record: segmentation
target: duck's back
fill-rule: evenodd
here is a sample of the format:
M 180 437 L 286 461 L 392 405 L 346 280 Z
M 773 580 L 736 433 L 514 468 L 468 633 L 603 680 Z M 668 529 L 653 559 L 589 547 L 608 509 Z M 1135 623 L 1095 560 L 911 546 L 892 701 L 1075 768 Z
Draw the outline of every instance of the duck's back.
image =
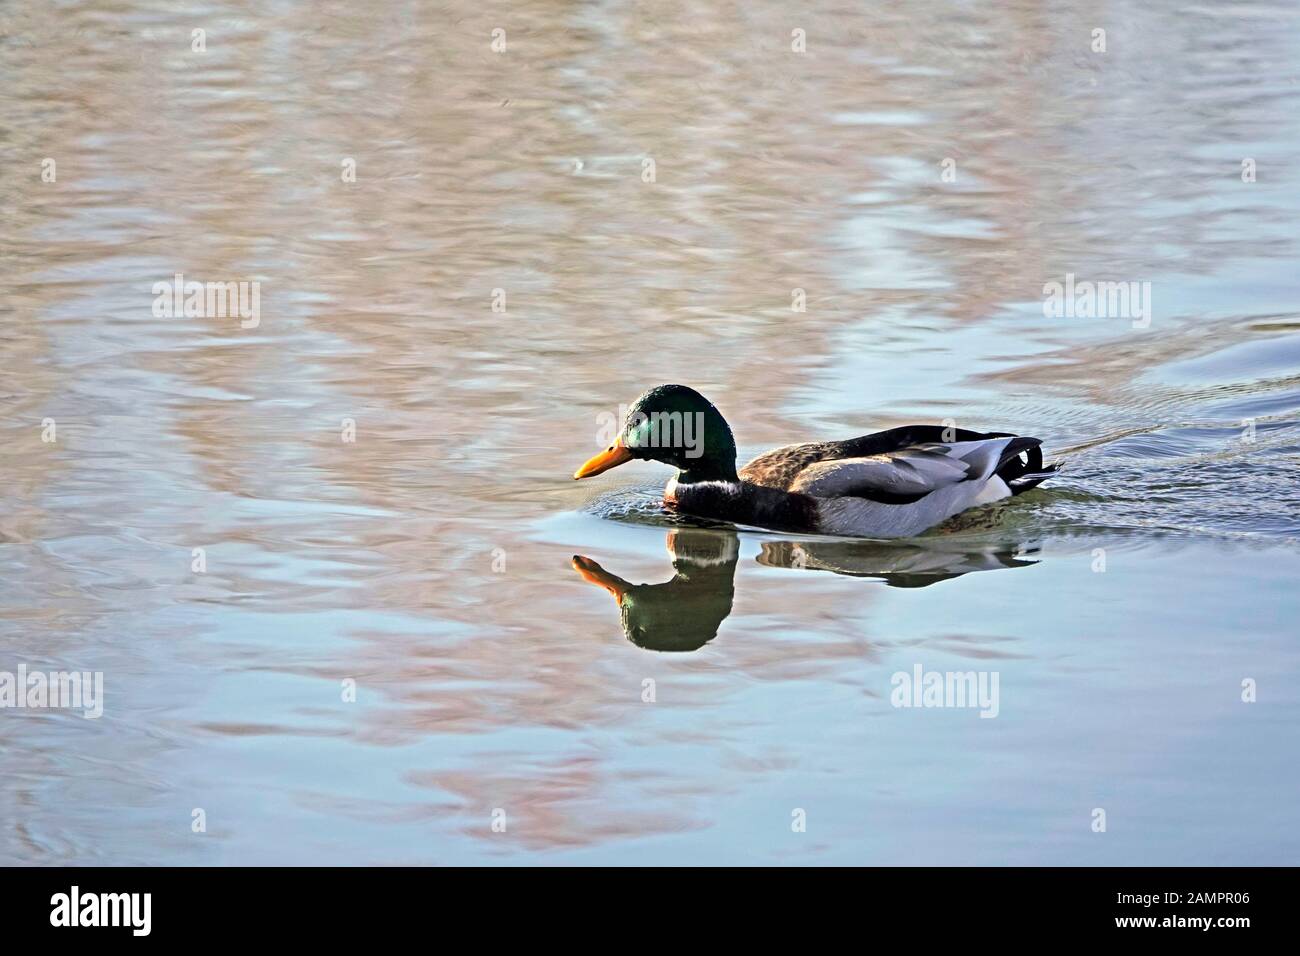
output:
M 755 458 L 738 471 L 740 479 L 762 486 L 784 491 L 789 491 L 801 472 L 811 465 L 843 457 L 837 453 L 836 445 L 844 444 L 837 442 L 818 442 L 791 445 L 771 450 Z
M 789 445 L 769 451 L 753 459 L 739 471 L 741 479 L 763 486 L 790 491 L 810 467 L 845 459 L 867 458 L 899 451 L 914 446 L 959 442 L 963 443 L 1013 437 L 1005 433 L 984 433 L 938 425 L 903 426 L 842 441 L 830 441 Z
M 806 501 L 815 511 L 814 527 L 823 533 L 886 537 L 913 536 L 966 509 L 1000 500 L 1037 485 L 1055 470 L 1043 467 L 1039 439 L 934 426 L 908 426 L 840 442 L 826 442 L 787 446 L 761 455 L 738 472 L 744 481 Z

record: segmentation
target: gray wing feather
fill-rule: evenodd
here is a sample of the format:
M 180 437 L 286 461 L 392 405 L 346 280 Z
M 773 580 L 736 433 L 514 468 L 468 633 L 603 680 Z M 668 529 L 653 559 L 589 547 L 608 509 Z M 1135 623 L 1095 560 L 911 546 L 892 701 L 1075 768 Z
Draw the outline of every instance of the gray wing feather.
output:
M 866 496 L 876 493 L 905 496 L 922 495 L 968 480 L 979 481 L 985 479 L 996 469 L 1001 453 L 1010 439 L 1001 438 L 948 444 L 930 443 L 911 446 L 881 455 L 819 462 L 803 469 L 788 490 L 826 498 Z

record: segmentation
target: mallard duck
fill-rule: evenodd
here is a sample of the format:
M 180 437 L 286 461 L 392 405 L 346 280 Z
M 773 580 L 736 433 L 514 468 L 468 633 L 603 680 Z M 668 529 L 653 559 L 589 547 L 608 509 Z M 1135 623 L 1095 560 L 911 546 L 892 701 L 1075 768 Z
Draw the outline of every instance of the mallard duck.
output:
M 594 476 L 633 459 L 657 460 L 678 469 L 663 493 L 666 506 L 684 514 L 773 530 L 877 538 L 912 537 L 963 511 L 1024 492 L 1056 473 L 1059 464 L 1044 467 L 1039 439 L 931 425 L 904 426 L 848 440 L 790 445 L 762 454 L 737 471 L 735 439 L 719 409 L 695 390 L 681 385 L 661 385 L 644 392 L 629 409 L 623 428 L 613 444 L 583 464 L 574 474 L 575 480 Z

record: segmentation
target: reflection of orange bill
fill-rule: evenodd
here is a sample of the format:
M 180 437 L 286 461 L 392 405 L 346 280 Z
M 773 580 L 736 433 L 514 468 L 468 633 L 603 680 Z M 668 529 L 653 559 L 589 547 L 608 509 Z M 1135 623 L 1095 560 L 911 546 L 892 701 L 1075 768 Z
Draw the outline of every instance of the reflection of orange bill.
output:
M 600 474 L 632 459 L 632 454 L 623 444 L 620 436 L 609 448 L 586 461 L 574 474 L 574 479 L 580 479 Z
M 630 589 L 631 585 L 622 579 L 605 571 L 594 561 L 581 555 L 575 555 L 572 560 L 572 565 L 587 583 L 595 584 L 605 589 L 620 603 L 625 592 Z

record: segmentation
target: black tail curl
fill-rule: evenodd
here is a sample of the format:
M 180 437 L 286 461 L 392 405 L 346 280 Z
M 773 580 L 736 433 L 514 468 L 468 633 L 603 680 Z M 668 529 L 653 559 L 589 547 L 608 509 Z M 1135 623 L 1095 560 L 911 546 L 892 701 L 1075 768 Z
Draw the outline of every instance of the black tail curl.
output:
M 1004 480 L 1014 495 L 1018 495 L 1036 486 L 1056 474 L 1061 467 L 1060 462 L 1044 466 L 1041 448 L 1041 440 L 1033 438 L 1017 437 L 1007 445 L 995 474 Z

